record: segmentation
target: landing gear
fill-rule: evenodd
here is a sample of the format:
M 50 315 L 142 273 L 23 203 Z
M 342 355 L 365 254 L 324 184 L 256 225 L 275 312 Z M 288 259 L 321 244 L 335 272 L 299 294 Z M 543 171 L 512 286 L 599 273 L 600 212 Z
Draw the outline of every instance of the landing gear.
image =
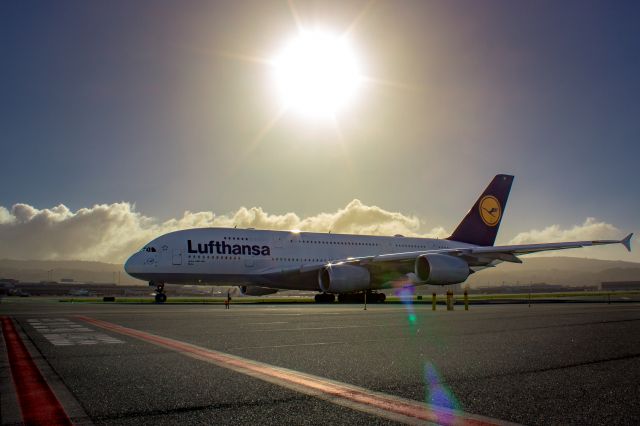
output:
M 344 293 L 338 295 L 338 301 L 342 303 L 364 303 L 364 292 L 358 292 L 356 293 Z M 386 295 L 383 293 L 368 291 L 367 294 L 367 303 L 383 303 L 386 299 Z
M 315 302 L 318 303 L 332 303 L 335 301 L 335 297 L 333 294 L 325 293 L 315 294 Z
M 156 283 L 152 281 L 150 283 L 149 281 L 149 286 L 155 286 L 156 288 L 155 303 L 160 304 L 162 304 L 166 302 L 167 298 L 166 294 L 164 292 L 164 283 Z

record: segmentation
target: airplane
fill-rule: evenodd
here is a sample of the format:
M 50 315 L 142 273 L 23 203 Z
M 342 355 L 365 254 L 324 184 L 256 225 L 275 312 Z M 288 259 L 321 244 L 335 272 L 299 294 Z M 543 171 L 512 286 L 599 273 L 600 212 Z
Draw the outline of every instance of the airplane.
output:
M 437 285 L 442 286 L 464 282 L 471 274 L 503 262 L 523 263 L 518 256 L 539 252 L 620 243 L 630 252 L 631 233 L 621 240 L 603 240 L 493 246 L 503 216 L 514 176 L 499 173 L 493 179 L 451 235 L 447 239 L 409 238 L 401 235 L 387 236 L 354 235 L 344 234 L 227 228 L 201 228 L 182 230 L 165 234 L 151 241 L 127 260 L 124 267 L 126 272 L 133 277 L 147 281 L 156 288 L 155 301 L 163 304 L 167 299 L 164 287 L 166 283 L 186 285 L 237 285 L 243 295 L 258 296 L 275 293 L 279 290 L 296 290 L 317 291 L 315 301 L 319 303 L 334 302 L 338 294 L 338 301 L 352 301 L 363 296 L 373 302 L 384 302 L 385 294 L 378 291 L 400 285 Z

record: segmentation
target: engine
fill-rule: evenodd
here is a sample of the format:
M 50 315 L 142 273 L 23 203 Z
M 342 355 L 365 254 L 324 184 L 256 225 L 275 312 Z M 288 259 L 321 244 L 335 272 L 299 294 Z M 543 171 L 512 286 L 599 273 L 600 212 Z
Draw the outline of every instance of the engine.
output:
M 349 265 L 336 265 L 338 266 L 325 267 L 318 272 L 318 281 L 320 289 L 324 292 L 335 293 L 343 293 L 366 290 L 370 288 L 371 280 L 369 271 L 365 268 L 359 266 Z
M 242 295 L 249 296 L 261 296 L 275 293 L 279 290 L 265 287 L 251 286 L 239 286 L 240 291 Z
M 436 285 L 443 285 L 460 283 L 465 281 L 471 273 L 468 263 L 464 260 L 460 258 L 448 255 L 438 254 L 426 254 L 417 258 L 415 262 L 415 273 L 421 283 Z

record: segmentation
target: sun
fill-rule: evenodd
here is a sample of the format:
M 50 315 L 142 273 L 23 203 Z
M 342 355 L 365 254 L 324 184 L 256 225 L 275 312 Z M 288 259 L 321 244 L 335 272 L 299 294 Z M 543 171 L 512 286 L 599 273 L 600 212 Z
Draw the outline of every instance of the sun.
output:
M 357 58 L 346 38 L 337 36 L 324 32 L 315 31 L 302 33 L 288 43 L 284 47 L 272 61 L 276 86 L 281 99 L 287 109 L 313 116 L 333 116 L 347 105 L 359 88 L 362 79 Z

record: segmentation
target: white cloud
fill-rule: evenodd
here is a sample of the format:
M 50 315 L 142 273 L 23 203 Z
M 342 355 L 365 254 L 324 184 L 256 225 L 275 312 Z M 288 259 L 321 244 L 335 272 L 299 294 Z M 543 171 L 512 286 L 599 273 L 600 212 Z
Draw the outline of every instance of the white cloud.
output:
M 3 224 L 11 222 L 13 219 L 13 217 L 8 210 L 4 207 L 0 206 L 0 225 Z
M 303 218 L 294 213 L 271 214 L 258 207 L 241 207 L 237 211 L 226 214 L 217 214 L 208 211 L 200 212 L 187 211 L 180 217 L 161 221 L 136 211 L 134 205 L 126 202 L 98 205 L 73 211 L 61 204 L 47 209 L 39 209 L 26 204 L 16 204 L 9 210 L 0 205 L 0 258 L 56 260 L 55 259 L 93 260 L 119 263 L 152 239 L 167 232 L 198 227 L 231 227 L 282 230 L 297 229 L 307 231 L 380 235 L 401 235 L 444 238 L 450 234 L 443 227 L 436 227 L 428 231 L 423 230 L 421 220 L 417 217 L 364 204 L 355 198 L 344 207 L 334 212 L 325 212 Z M 621 233 L 615 226 L 589 217 L 583 224 L 564 229 L 557 225 L 521 233 L 511 240 L 512 244 L 543 242 L 619 238 Z M 555 254 L 600 257 L 621 256 L 619 251 L 590 249 L 584 251 L 554 252 Z
M 449 234 L 441 226 L 425 233 L 420 232 L 421 224 L 417 217 L 388 211 L 376 206 L 369 206 L 356 199 L 337 211 L 301 218 L 293 212 L 280 215 L 270 214 L 259 207 L 241 208 L 229 214 L 217 215 L 212 212 L 185 212 L 182 217 L 162 222 L 136 211 L 133 205 L 125 202 L 99 205 L 72 211 L 62 204 L 48 209 L 39 209 L 26 204 L 16 204 L 9 211 L 0 205 L 0 257 L 26 259 L 68 259 L 122 262 L 130 254 L 152 239 L 166 232 L 197 227 L 232 227 L 282 230 L 299 229 L 305 231 L 363 234 L 445 237 Z
M 512 244 L 520 244 L 550 242 L 575 241 L 603 239 L 614 239 L 620 237 L 621 231 L 613 225 L 600 221 L 592 217 L 588 217 L 582 225 L 575 225 L 568 229 L 563 229 L 558 225 L 552 225 L 540 230 L 536 229 L 520 233 L 509 242 Z
M 584 241 L 606 239 L 620 239 L 625 233 L 613 225 L 589 216 L 582 224 L 563 229 L 558 225 L 551 225 L 543 229 L 535 229 L 517 234 L 509 243 L 516 244 L 573 241 Z M 620 247 L 602 246 L 539 253 L 530 256 L 568 256 L 585 257 L 615 260 L 640 261 L 640 257 L 637 249 L 639 240 L 635 236 L 632 241 L 632 250 L 630 254 Z

